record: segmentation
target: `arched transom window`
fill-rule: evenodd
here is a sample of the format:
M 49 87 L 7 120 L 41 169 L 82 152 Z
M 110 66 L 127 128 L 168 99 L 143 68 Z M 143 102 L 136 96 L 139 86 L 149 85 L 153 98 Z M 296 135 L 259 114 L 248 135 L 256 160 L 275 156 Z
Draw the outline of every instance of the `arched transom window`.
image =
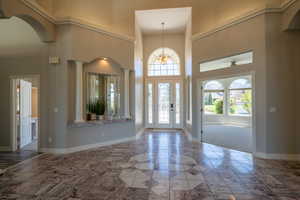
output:
M 204 87 L 204 110 L 205 114 L 216 114 L 220 115 L 224 113 L 224 86 L 218 81 L 213 80 L 206 83 Z
M 180 61 L 179 57 L 175 51 L 169 48 L 160 48 L 156 50 L 150 55 L 148 62 L 148 76 L 176 76 L 180 75 Z M 166 57 L 168 59 L 164 62 L 161 62 L 161 57 L 163 53 Z

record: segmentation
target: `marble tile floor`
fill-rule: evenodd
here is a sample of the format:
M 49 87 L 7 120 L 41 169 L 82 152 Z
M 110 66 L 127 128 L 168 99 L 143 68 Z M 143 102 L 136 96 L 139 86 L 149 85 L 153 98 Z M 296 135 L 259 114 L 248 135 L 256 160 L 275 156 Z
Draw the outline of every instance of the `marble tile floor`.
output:
M 21 150 L 23 151 L 15 152 L 0 152 L 0 170 L 3 170 L 7 168 L 17 164 L 30 158 L 32 158 L 38 155 L 39 155 L 36 151 L 28 150 Z
M 9 169 L 4 175 L 0 176 L 0 200 L 7 200 L 17 199 L 24 200 L 122 200 L 228 200 L 233 196 L 238 200 L 300 200 L 300 162 L 277 161 L 257 159 L 248 154 L 207 144 L 190 143 L 181 132 L 147 132 L 140 140 L 64 155 L 58 155 L 44 154 L 28 162 Z

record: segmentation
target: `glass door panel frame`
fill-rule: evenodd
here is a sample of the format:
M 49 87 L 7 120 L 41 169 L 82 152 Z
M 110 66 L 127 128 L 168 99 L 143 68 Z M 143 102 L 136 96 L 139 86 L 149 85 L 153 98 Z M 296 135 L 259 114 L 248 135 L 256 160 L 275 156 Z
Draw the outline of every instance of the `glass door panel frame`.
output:
M 183 95 L 183 83 L 182 79 L 159 79 L 155 78 L 157 79 L 147 79 L 145 82 L 145 110 L 146 112 L 145 121 L 146 128 L 174 128 L 179 129 L 183 128 L 183 100 L 184 102 Z M 168 124 L 159 124 L 158 97 L 159 99 L 158 92 L 159 94 L 158 87 L 159 83 L 170 83 L 171 88 L 170 89 L 170 105 L 172 102 L 173 106 L 173 111 L 171 111 L 171 107 L 169 112 L 170 114 L 170 123 Z M 176 109 L 177 111 L 176 102 L 176 95 L 177 97 L 176 90 L 176 84 L 179 84 L 180 88 L 179 87 L 180 95 L 179 93 L 180 100 L 179 105 L 180 123 L 176 123 Z M 152 109 L 149 114 L 149 102 L 150 100 L 148 95 L 150 91 L 149 90 L 149 84 L 153 85 L 152 86 Z M 149 115 L 152 110 L 152 123 L 148 123 L 151 122 L 151 120 L 149 120 Z

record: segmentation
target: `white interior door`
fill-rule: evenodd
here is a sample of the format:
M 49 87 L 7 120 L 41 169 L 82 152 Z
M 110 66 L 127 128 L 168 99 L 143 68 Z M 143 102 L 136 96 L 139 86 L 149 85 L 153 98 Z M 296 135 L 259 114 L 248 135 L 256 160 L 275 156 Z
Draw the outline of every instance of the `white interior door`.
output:
M 182 99 L 182 85 L 181 81 L 173 80 L 148 80 L 146 86 L 146 112 L 147 128 L 182 128 L 182 120 L 183 122 L 182 113 L 182 106 L 183 108 L 181 97 Z
M 32 129 L 31 122 L 32 124 L 31 114 L 32 116 L 31 103 L 32 85 L 29 81 L 20 80 L 20 148 L 24 147 L 26 145 L 31 143 L 32 141 Z

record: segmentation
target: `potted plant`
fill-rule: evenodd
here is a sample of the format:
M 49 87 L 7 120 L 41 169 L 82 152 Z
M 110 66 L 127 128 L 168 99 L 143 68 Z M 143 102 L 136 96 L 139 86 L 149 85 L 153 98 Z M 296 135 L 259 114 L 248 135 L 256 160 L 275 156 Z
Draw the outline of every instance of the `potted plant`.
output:
M 87 105 L 86 109 L 87 109 L 86 119 L 87 121 L 91 121 L 92 119 L 93 109 L 93 105 L 90 101 Z
M 96 103 L 98 102 L 94 101 L 90 101 L 87 105 L 87 119 L 88 121 L 93 120 L 97 119 L 96 118 L 96 105 L 97 107 Z
M 96 102 L 96 106 L 94 107 L 96 107 L 95 111 L 97 120 L 104 120 L 105 106 L 105 102 L 101 100 L 99 100 Z

